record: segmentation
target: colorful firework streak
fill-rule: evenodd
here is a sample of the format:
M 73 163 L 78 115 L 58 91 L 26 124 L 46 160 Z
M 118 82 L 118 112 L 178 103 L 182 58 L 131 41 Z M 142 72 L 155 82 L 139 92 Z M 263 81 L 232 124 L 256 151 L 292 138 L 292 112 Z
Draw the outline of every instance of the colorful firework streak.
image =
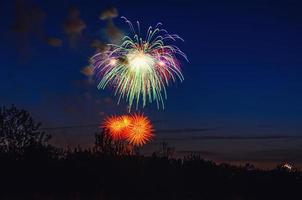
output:
M 101 127 L 105 128 L 108 132 L 109 136 L 114 140 L 119 140 L 119 141 L 123 140 L 134 146 L 142 146 L 152 139 L 154 135 L 153 134 L 153 127 L 149 119 L 145 116 L 141 114 L 134 114 L 132 115 L 112 116 L 105 119 L 102 126 Z
M 147 31 L 145 39 L 142 39 L 140 31 L 140 25 L 137 21 L 137 32 L 136 30 L 130 21 L 123 17 L 133 33 L 132 37 L 128 36 L 124 36 L 120 45 L 108 44 L 108 49 L 93 56 L 91 60 L 93 65 L 96 77 L 100 79 L 98 86 L 99 89 L 104 89 L 108 86 L 114 88 L 115 93 L 118 97 L 118 103 L 125 98 L 129 105 L 129 112 L 134 103 L 136 104 L 136 109 L 138 109 L 139 103 L 141 101 L 144 108 L 148 101 L 149 103 L 156 102 L 158 109 L 162 106 L 164 109 L 164 101 L 167 97 L 166 88 L 172 80 L 174 82 L 178 79 L 182 82 L 184 79 L 180 67 L 180 63 L 176 56 L 179 55 L 187 60 L 186 56 L 177 46 L 166 44 L 169 42 L 174 42 L 178 39 L 182 40 L 177 34 L 170 34 L 164 29 L 160 29 L 161 23 L 159 23 L 153 28 L 150 26 Z

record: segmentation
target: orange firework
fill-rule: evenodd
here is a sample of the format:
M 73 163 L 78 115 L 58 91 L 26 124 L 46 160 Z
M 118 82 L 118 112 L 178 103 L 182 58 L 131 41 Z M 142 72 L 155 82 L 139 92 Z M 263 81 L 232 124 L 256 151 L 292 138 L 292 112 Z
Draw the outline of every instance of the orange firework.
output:
M 109 131 L 110 136 L 114 139 L 118 140 L 123 139 L 127 136 L 127 129 L 131 122 L 131 118 L 128 116 L 124 115 L 119 117 L 115 116 L 108 117 L 105 121 L 103 126 Z
M 126 115 L 122 115 L 120 118 L 120 122 L 122 125 L 124 133 L 124 136 L 127 136 L 127 133 L 130 125 L 132 121 L 132 118 L 130 116 Z
M 131 144 L 137 146 L 141 146 L 143 145 L 152 139 L 153 136 L 152 131 L 153 133 L 153 128 L 151 123 L 149 119 L 141 114 L 135 114 L 130 118 L 132 118 L 131 123 L 128 129 L 127 134 L 127 141 Z

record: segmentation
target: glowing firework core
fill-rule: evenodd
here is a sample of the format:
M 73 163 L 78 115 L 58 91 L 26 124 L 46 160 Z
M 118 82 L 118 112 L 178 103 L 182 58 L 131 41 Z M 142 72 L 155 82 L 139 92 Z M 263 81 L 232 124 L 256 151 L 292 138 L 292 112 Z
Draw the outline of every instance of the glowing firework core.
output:
M 145 52 L 134 50 L 136 51 L 130 52 L 132 53 L 127 54 L 127 60 L 132 71 L 136 72 L 137 73 L 144 73 L 150 71 L 154 66 L 155 62 L 153 58 L 149 55 L 144 53 Z
M 117 60 L 115 59 L 111 59 L 110 61 L 110 65 L 114 66 L 115 64 L 116 66 Z
M 164 66 L 166 64 L 162 61 L 160 61 L 157 63 L 161 66 Z

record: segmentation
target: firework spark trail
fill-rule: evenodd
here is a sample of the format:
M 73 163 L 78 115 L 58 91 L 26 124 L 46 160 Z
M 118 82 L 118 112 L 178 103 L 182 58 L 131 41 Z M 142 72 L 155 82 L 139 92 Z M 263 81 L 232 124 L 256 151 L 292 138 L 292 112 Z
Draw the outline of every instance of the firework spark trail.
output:
M 179 55 L 187 60 L 186 56 L 176 45 L 167 45 L 166 42 L 171 41 L 175 41 L 179 39 L 183 41 L 178 35 L 170 34 L 164 29 L 159 28 L 162 23 L 158 23 L 154 29 L 150 26 L 147 31 L 145 40 L 144 41 L 140 35 L 140 25 L 138 21 L 137 24 L 138 34 L 130 21 L 123 17 L 133 33 L 133 37 L 124 36 L 120 45 L 108 44 L 108 50 L 97 54 L 92 57 L 92 61 L 96 77 L 101 79 L 98 85 L 98 89 L 104 89 L 108 86 L 113 87 L 115 91 L 115 95 L 118 95 L 118 103 L 124 98 L 129 104 L 129 112 L 135 101 L 137 110 L 140 100 L 142 99 L 143 108 L 148 103 L 156 102 L 158 108 L 160 108 L 160 104 L 164 109 L 164 101 L 167 97 L 166 89 L 171 79 L 174 83 L 178 78 L 182 82 L 184 79 L 180 67 L 180 63 L 175 56 Z

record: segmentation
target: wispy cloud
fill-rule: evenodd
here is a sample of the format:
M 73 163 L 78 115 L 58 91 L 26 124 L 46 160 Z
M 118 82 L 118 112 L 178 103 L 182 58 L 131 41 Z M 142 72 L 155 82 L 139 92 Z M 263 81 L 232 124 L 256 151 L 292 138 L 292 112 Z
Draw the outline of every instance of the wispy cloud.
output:
M 162 133 L 186 133 L 201 132 L 214 130 L 215 129 L 201 128 L 195 128 L 197 129 L 189 128 L 186 128 L 182 129 L 160 129 L 155 132 Z
M 72 47 L 76 47 L 76 44 L 78 40 L 81 36 L 83 31 L 86 27 L 86 23 L 80 18 L 80 13 L 79 9 L 75 8 L 71 8 L 68 13 L 67 19 L 65 21 L 63 26 L 64 30 L 64 33 L 68 36 L 71 48 Z
M 212 135 L 205 135 L 199 136 L 201 135 L 196 136 L 188 135 L 179 135 L 181 136 L 166 137 L 166 136 L 161 138 L 161 139 L 170 140 L 170 141 L 175 140 L 262 140 L 281 139 L 302 139 L 302 136 L 293 136 L 279 135 L 259 136 L 232 136 Z M 164 133 L 191 133 L 195 132 L 208 131 L 212 129 L 206 130 L 201 130 L 185 131 L 182 129 L 180 130 L 167 131 Z M 164 132 L 156 131 L 159 133 L 163 133 Z
M 177 154 L 187 154 L 185 155 L 192 154 L 196 154 L 204 156 L 215 156 L 220 154 L 217 153 L 208 151 L 198 150 L 182 150 L 180 151 L 176 151 Z

